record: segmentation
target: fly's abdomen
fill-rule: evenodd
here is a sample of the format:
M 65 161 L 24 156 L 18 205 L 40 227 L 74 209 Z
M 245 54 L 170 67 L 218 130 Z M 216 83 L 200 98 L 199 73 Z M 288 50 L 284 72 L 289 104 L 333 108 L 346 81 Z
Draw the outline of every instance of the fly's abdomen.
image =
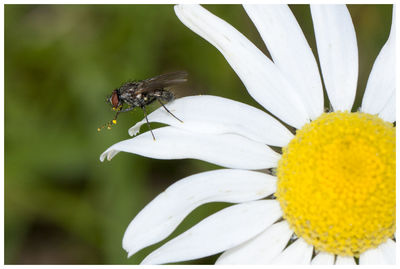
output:
M 164 101 L 168 102 L 172 101 L 175 97 L 173 93 L 169 91 L 165 90 L 160 90 L 156 92 L 158 98 L 159 98 Z

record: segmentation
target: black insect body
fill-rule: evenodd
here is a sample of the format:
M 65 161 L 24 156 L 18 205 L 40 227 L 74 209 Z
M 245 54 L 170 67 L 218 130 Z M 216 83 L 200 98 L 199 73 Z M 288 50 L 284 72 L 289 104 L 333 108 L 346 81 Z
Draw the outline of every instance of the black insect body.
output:
M 114 90 L 111 95 L 107 100 L 112 106 L 113 110 L 117 111 L 114 119 L 98 129 L 99 132 L 104 127 L 111 129 L 111 124 L 116 124 L 116 120 L 120 112 L 126 112 L 130 111 L 136 107 L 140 107 L 143 111 L 149 128 L 155 141 L 155 138 L 151 128 L 147 117 L 146 106 L 157 100 L 162 105 L 166 111 L 179 121 L 183 122 L 174 115 L 165 107 L 164 103 L 168 103 L 174 99 L 174 94 L 167 89 L 167 88 L 187 81 L 187 73 L 184 71 L 179 71 L 161 75 L 145 80 L 134 82 L 127 82 L 119 88 Z M 123 108 L 125 103 L 128 107 Z

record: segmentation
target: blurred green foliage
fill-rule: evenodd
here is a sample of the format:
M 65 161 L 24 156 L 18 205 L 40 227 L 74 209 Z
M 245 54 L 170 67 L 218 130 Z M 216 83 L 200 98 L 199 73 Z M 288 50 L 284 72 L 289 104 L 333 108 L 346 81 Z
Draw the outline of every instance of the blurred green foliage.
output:
M 195 173 L 217 168 L 213 165 L 194 160 L 159 161 L 121 152 L 110 162 L 100 163 L 99 156 L 109 145 L 128 138 L 127 129 L 142 118 L 142 112 L 137 110 L 121 115 L 118 125 L 110 131 L 96 132 L 98 127 L 114 116 L 104 99 L 111 91 L 129 79 L 143 79 L 170 71 L 185 70 L 190 73 L 190 81 L 177 95 L 211 94 L 226 97 L 260 107 L 248 94 L 238 78 L 222 56 L 215 48 L 185 27 L 177 18 L 171 5 L 5 5 L 5 264 L 137 264 L 151 251 L 162 244 L 150 247 L 127 259 L 121 245 L 123 233 L 131 220 L 149 201 L 173 182 Z M 357 32 L 360 63 L 359 89 L 355 109 L 360 102 L 373 61 L 387 38 L 391 22 L 391 6 L 356 5 L 349 7 Z M 205 6 L 215 14 L 231 23 L 267 54 L 265 46 L 242 7 L 235 5 Z M 314 52 L 316 52 L 310 13 L 308 6 L 291 6 Z M 225 204 L 203 205 L 191 214 L 172 236 L 178 234 L 213 212 L 225 206 Z M 215 256 L 195 261 L 197 263 L 213 263 Z

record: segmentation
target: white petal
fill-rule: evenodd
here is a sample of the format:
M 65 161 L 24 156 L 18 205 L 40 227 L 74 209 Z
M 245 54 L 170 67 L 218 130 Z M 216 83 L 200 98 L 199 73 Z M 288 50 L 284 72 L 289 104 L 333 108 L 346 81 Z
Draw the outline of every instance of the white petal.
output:
M 314 27 L 317 46 L 321 68 L 328 96 L 334 110 L 346 110 L 351 111 L 355 96 L 358 76 L 358 53 L 356 36 L 351 17 L 345 5 L 311 5 L 311 11 Z
M 258 109 L 248 105 L 228 99 L 215 96 L 201 95 L 203 96 L 190 96 L 177 99 L 166 105 L 171 112 L 184 122 L 183 124 L 174 118 L 162 107 L 148 115 L 149 122 L 159 122 L 195 132 L 216 134 L 227 133 L 232 133 L 241 135 L 256 141 L 275 146 L 286 146 L 293 137 L 293 134 L 278 121 L 266 113 Z M 134 135 L 139 131 L 141 126 L 147 122 L 144 118 L 129 130 L 129 135 Z
M 234 247 L 251 238 L 259 234 L 279 218 L 282 214 L 278 202 L 274 200 L 264 200 L 244 203 L 226 208 L 210 216 L 182 234 L 168 242 L 158 249 L 153 252 L 143 260 L 142 264 L 157 264 L 184 261 L 212 255 Z
M 345 256 L 337 256 L 335 264 L 338 265 L 356 265 L 355 261 L 353 257 Z
M 388 239 L 385 243 L 382 244 L 377 248 L 381 249 L 382 252 L 387 262 L 387 264 L 395 264 L 396 262 L 396 244 L 392 239 Z
M 378 114 L 386 107 L 389 102 L 389 100 L 393 98 L 395 91 L 396 84 L 395 73 L 395 62 L 396 58 L 395 49 L 396 45 L 395 43 L 396 39 L 395 22 L 395 13 L 393 9 L 393 15 L 391 31 L 388 40 L 382 48 L 374 63 L 367 85 L 362 102 L 361 111 L 372 114 Z
M 241 136 L 232 134 L 225 134 L 215 135 L 195 133 L 173 127 L 164 127 L 153 130 L 156 139 L 154 141 L 149 131 L 136 137 L 116 143 L 101 154 L 100 159 L 102 161 L 107 157 L 108 161 L 120 151 L 128 152 L 148 157 L 160 159 L 177 159 L 192 158 L 205 161 L 229 168 L 250 169 L 263 169 L 277 166 L 280 155 L 264 144 L 250 140 Z
M 279 255 L 287 244 L 293 232 L 286 221 L 281 221 L 281 222 L 274 224 L 259 235 L 252 239 L 234 248 L 228 250 L 219 257 L 216 264 L 269 264 L 275 257 Z
M 295 265 L 300 264 L 310 264 L 311 259 L 313 251 L 313 247 L 305 242 L 302 238 L 300 238 L 297 240 L 288 247 L 278 256 L 271 262 L 274 264 L 291 264 Z
M 360 255 L 360 265 L 373 265 L 380 264 L 378 265 L 387 264 L 395 264 L 396 260 L 396 246 L 394 241 L 390 239 L 388 241 L 382 244 L 376 248 L 368 250 Z
M 310 118 L 314 119 L 318 117 L 323 113 L 324 105 L 322 84 L 317 64 L 314 56 L 308 43 L 302 31 L 293 14 L 287 5 L 245 5 L 245 10 L 250 17 L 257 28 L 267 47 L 271 55 L 274 62 L 296 89 L 301 97 Z
M 360 265 L 377 265 L 386 264 L 382 253 L 380 249 L 376 248 L 374 248 L 366 251 L 360 255 L 360 261 L 359 259 Z
M 222 169 L 196 174 L 185 178 L 173 184 L 148 204 L 130 223 L 124 235 L 123 242 L 123 247 L 128 253 L 130 257 L 139 250 L 162 240 L 172 233 L 182 220 L 192 211 L 197 207 L 208 202 L 224 202 L 237 203 L 255 200 L 265 197 L 273 193 L 276 188 L 276 178 L 263 173 L 243 170 L 226 169 Z
M 389 98 L 388 102 L 383 109 L 379 114 L 379 118 L 380 117 L 386 121 L 391 122 L 397 121 L 396 120 L 396 96 L 395 90 L 392 94 L 391 98 Z
M 199 5 L 179 5 L 175 7 L 175 11 L 179 19 L 194 32 L 201 36 L 217 48 L 224 56 L 243 82 L 251 96 L 258 102 L 273 114 L 290 125 L 300 128 L 309 121 L 307 113 L 299 95 L 277 66 L 270 60 L 252 43 L 247 38 L 226 22 L 215 16 Z
M 332 254 L 324 252 L 320 252 L 312 259 L 311 264 L 314 265 L 332 265 L 334 264 L 335 256 Z

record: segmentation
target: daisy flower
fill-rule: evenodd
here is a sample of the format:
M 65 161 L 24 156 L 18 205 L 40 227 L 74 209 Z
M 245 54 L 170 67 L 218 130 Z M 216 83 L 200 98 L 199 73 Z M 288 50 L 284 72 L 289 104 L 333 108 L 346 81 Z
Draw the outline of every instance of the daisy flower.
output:
M 216 96 L 191 96 L 178 99 L 166 105 L 183 123 L 170 116 L 162 107 L 148 116 L 150 121 L 169 125 L 155 130 L 156 142 L 148 132 L 110 146 L 100 157 L 101 161 L 111 158 L 122 151 L 160 159 L 174 159 L 193 158 L 216 164 L 225 168 L 192 175 L 176 182 L 150 202 L 130 223 L 123 238 L 123 247 L 130 256 L 148 246 L 159 242 L 169 236 L 188 214 L 200 205 L 211 202 L 228 202 L 234 204 L 208 217 L 154 251 L 143 260 L 142 264 L 159 264 L 191 260 L 220 253 L 217 264 L 395 264 L 395 258 L 395 107 L 395 16 L 394 11 L 390 36 L 375 60 L 360 108 L 352 112 L 358 76 L 358 51 L 354 26 L 346 5 L 313 5 L 311 10 L 321 71 L 320 75 L 316 60 L 293 14 L 287 5 L 245 5 L 244 8 L 258 30 L 271 55 L 272 61 L 235 28 L 198 5 L 179 5 L 174 7 L 178 18 L 190 29 L 208 41 L 220 51 L 240 78 L 251 96 L 267 110 L 282 121 L 296 129 L 295 135 L 277 120 L 265 112 L 242 103 Z M 322 76 L 331 107 L 329 113 L 324 110 Z M 128 130 L 131 135 L 136 135 L 145 119 Z M 265 172 L 269 167 L 277 170 L 273 175 Z M 279 154 L 269 146 L 283 148 Z

